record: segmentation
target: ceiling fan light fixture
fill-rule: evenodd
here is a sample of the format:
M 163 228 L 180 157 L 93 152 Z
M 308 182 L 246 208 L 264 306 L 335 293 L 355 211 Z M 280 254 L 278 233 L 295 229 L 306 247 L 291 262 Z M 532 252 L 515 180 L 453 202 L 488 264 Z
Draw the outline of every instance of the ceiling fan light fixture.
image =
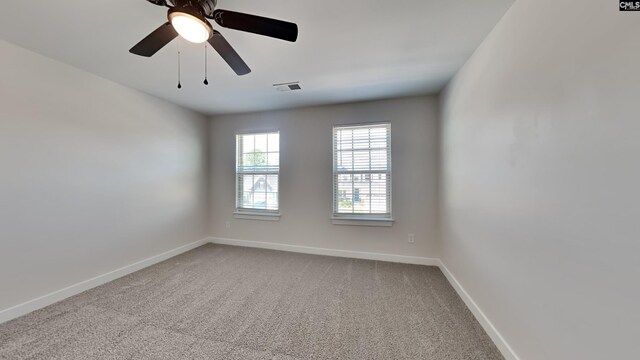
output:
M 156 5 L 169 7 L 168 21 L 163 24 L 144 38 L 129 50 L 132 54 L 147 57 L 151 57 L 176 38 L 181 36 L 189 42 L 198 43 L 208 42 L 238 76 L 249 74 L 251 70 L 241 57 L 227 41 L 221 33 L 213 29 L 208 19 L 213 19 L 219 26 L 292 42 L 296 42 L 298 35 L 298 26 L 294 23 L 248 14 L 225 10 L 216 9 L 217 0 L 146 0 Z
M 203 43 L 210 39 L 213 34 L 213 29 L 207 21 L 195 11 L 191 11 L 187 8 L 181 8 L 179 9 L 170 9 L 168 16 L 169 20 L 178 34 L 188 41 L 196 44 Z

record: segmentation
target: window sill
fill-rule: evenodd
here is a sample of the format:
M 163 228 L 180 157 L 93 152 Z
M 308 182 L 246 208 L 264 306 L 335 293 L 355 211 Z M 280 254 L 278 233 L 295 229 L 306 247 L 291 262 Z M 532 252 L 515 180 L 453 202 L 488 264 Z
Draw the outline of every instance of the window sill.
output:
M 356 226 L 361 226 L 384 227 L 392 227 L 395 220 L 390 218 L 380 218 L 358 217 L 332 217 L 331 221 L 333 225 Z
M 269 221 L 280 221 L 281 213 L 273 213 L 251 212 L 234 212 L 234 219 L 248 220 Z

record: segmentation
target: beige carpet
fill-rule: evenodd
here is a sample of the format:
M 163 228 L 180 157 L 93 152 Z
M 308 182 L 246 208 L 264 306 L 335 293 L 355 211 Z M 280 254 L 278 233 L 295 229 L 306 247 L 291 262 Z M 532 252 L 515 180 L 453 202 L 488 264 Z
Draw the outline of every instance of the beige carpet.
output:
M 0 325 L 0 359 L 434 359 L 439 360 L 504 359 L 442 274 L 438 268 L 318 256 L 215 245 L 207 245 L 7 323 Z

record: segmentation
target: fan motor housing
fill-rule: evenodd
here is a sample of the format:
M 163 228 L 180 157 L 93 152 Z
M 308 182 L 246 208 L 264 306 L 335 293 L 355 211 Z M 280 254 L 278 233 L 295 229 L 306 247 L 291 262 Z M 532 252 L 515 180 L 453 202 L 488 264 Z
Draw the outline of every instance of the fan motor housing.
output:
M 212 18 L 215 9 L 217 5 L 217 0 L 146 0 L 149 2 L 156 5 L 160 6 L 177 7 L 190 6 L 194 6 L 201 9 L 205 17 Z

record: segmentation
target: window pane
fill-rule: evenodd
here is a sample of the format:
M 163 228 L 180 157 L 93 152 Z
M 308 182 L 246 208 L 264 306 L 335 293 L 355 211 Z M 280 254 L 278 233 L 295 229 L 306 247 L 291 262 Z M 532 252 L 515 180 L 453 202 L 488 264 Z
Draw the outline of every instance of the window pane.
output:
M 337 190 L 336 205 L 341 213 L 351 213 L 353 209 L 353 175 L 342 174 L 337 176 L 337 187 L 336 185 Z
M 386 148 L 387 146 L 387 129 L 385 128 L 374 128 L 372 129 L 371 130 L 371 148 Z
M 338 213 L 372 213 L 383 214 L 388 213 L 387 194 L 388 185 L 386 178 L 386 174 L 355 174 L 351 175 L 338 175 L 338 185 L 337 189 L 338 203 Z
M 371 193 L 374 195 L 378 196 L 382 196 L 382 195 L 386 196 L 387 192 L 387 183 L 386 174 L 374 174 L 372 175 L 371 186 Z
M 369 151 L 355 151 L 353 154 L 354 161 L 353 168 L 354 171 L 366 171 L 370 170 L 370 166 L 369 162 L 370 160 L 369 155 Z
M 354 183 L 354 213 L 369 213 L 369 182 L 360 180 Z M 360 176 L 357 178 L 361 178 Z
M 267 163 L 271 171 L 275 167 L 279 167 L 279 153 L 275 152 L 277 153 L 268 153 L 267 158 Z
M 278 179 L 279 163 L 279 133 L 274 133 L 266 134 L 237 135 L 237 141 L 238 151 L 240 155 L 236 162 L 237 170 L 241 172 L 236 174 L 237 188 L 237 206 L 244 209 L 267 210 L 278 210 L 279 183 Z M 276 174 L 269 174 L 265 172 L 276 172 Z
M 278 186 L 279 180 L 279 176 L 277 175 L 268 175 L 267 178 L 267 187 L 266 191 L 269 192 L 279 192 Z
M 337 154 L 338 158 L 338 165 L 337 170 L 342 171 L 352 171 L 353 169 L 353 152 L 351 151 L 342 151 Z
M 254 135 L 242 135 L 242 153 L 250 153 L 254 151 Z
M 240 179 L 242 185 L 241 188 L 243 192 L 250 192 L 254 184 L 253 175 L 242 175 L 241 174 Z
M 253 208 L 253 198 L 252 193 L 248 192 L 244 192 L 243 194 L 242 203 L 242 207 L 245 208 Z
M 258 152 L 264 153 L 268 152 L 267 145 L 267 134 L 259 134 L 255 135 L 255 151 Z
M 268 209 L 267 208 L 266 203 L 266 194 L 263 193 L 261 194 L 255 198 L 254 197 L 253 209 L 264 210 Z
M 388 189 L 387 177 L 386 174 L 375 174 L 372 179 L 371 184 L 371 213 L 388 213 L 387 194 L 389 190 Z
M 268 147 L 267 151 L 270 152 L 279 152 L 279 133 L 274 133 L 272 134 L 268 134 Z
M 386 195 L 382 196 L 376 196 L 372 195 L 371 204 L 371 212 L 375 214 L 384 214 L 388 213 L 387 206 L 387 202 Z
M 353 137 L 352 138 L 353 131 L 351 130 L 337 130 L 336 133 L 336 149 L 339 150 L 348 150 L 352 149 L 352 145 Z
M 267 193 L 267 209 L 270 210 L 278 210 L 278 193 Z
M 345 214 L 390 214 L 390 174 L 390 146 L 389 135 L 390 127 L 387 123 L 380 125 L 344 127 L 345 128 L 334 128 L 334 212 Z
M 383 171 L 388 169 L 388 164 L 387 151 L 386 149 L 384 150 L 372 150 L 371 153 L 371 170 L 383 170 Z
M 356 149 L 367 149 L 370 147 L 369 136 L 369 129 L 365 128 L 359 128 L 353 130 L 353 148 Z

